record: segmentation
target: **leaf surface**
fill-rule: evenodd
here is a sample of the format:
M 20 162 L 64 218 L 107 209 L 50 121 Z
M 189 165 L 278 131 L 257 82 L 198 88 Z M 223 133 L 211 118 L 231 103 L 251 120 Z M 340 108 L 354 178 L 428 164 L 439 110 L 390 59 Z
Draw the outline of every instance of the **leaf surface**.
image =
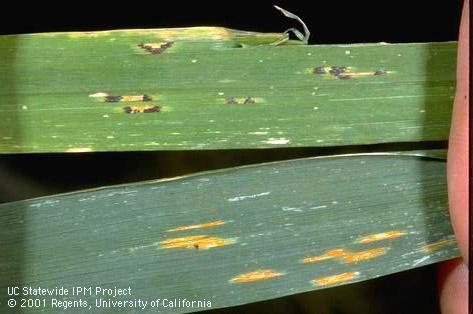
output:
M 97 286 L 109 288 L 132 288 L 132 296 L 119 296 L 116 300 L 140 299 L 149 301 L 160 298 L 210 301 L 213 309 L 263 300 L 365 280 L 453 258 L 459 255 L 448 215 L 445 170 L 445 161 L 414 156 L 374 155 L 352 155 L 303 159 L 257 165 L 204 173 L 180 178 L 109 187 L 0 205 L 1 245 L 0 289 L 13 284 L 48 287 Z M 202 310 L 206 308 L 161 308 L 165 312 L 181 312 Z M 94 307 L 97 299 L 112 299 L 94 295 L 81 297 Z M 46 307 L 45 312 L 60 311 Z
M 225 149 L 327 146 L 446 140 L 448 136 L 455 81 L 456 42 L 411 44 L 330 45 L 306 46 L 290 41 L 277 45 L 285 35 L 245 32 L 219 28 L 188 28 L 182 29 L 134 30 L 76 33 L 64 33 L 0 36 L 0 153 Z

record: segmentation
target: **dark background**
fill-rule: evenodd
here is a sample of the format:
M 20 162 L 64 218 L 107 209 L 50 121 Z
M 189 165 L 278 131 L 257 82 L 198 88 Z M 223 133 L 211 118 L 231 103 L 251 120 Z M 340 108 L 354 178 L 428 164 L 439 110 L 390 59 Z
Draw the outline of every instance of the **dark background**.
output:
M 99 1 L 63 1 L 49 5 L 43 1 L 13 3 L 14 8 L 2 9 L 4 17 L 9 11 L 13 19 L 3 19 L 0 23 L 0 34 L 61 31 L 98 30 L 124 28 L 149 28 L 199 26 L 217 26 L 266 32 L 278 32 L 297 25 L 285 17 L 271 6 L 276 4 L 300 16 L 306 23 L 313 34 L 311 44 L 327 43 L 376 42 L 419 42 L 456 40 L 458 30 L 461 7 L 461 0 L 424 1 L 420 0 L 412 1 L 342 1 L 317 0 L 309 1 L 273 1 L 255 0 L 251 2 L 234 1 L 143 1 L 112 1 L 104 5 Z
M 58 31 L 81 31 L 129 28 L 153 28 L 199 26 L 217 26 L 263 32 L 281 32 L 290 27 L 300 27 L 296 22 L 285 17 L 271 6 L 276 4 L 300 16 L 306 23 L 312 34 L 310 44 L 361 43 L 372 42 L 420 42 L 457 40 L 462 0 L 424 1 L 278 1 L 227 2 L 226 1 L 187 1 L 116 1 L 107 3 L 70 1 L 52 4 L 24 2 L 13 3 L 13 7 L 2 9 L 3 16 L 11 15 L 12 19 L 0 19 L 0 34 L 11 34 Z M 390 145 L 371 145 L 359 147 L 253 150 L 178 152 L 159 152 L 64 154 L 0 155 L 0 203 L 86 188 L 180 175 L 200 171 L 268 161 L 337 153 L 385 150 L 390 150 Z M 225 313 L 431 313 L 438 313 L 434 265 L 365 282 L 227 309 Z M 396 149 L 413 149 L 413 144 L 395 145 Z M 446 143 L 428 143 L 429 147 L 444 147 Z M 210 312 L 219 313 L 223 311 L 216 310 Z

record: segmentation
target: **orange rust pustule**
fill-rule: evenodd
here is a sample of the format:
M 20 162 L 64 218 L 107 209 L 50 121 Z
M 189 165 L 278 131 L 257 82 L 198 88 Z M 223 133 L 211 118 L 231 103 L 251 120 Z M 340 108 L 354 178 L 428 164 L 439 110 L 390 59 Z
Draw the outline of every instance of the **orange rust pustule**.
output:
M 221 220 L 217 220 L 211 222 L 199 224 L 183 226 L 178 227 L 167 230 L 167 232 L 171 232 L 180 231 L 190 230 L 204 228 L 208 228 L 217 226 L 225 224 L 225 222 Z
M 329 259 L 342 257 L 345 256 L 346 252 L 342 249 L 332 249 L 334 250 L 330 250 L 323 254 L 318 256 L 307 257 L 302 260 L 303 263 L 312 263 L 321 261 Z
M 456 240 L 454 239 L 446 239 L 448 240 L 443 240 L 425 245 L 422 248 L 422 250 L 429 253 L 440 249 L 445 247 L 448 246 L 456 244 Z
M 359 275 L 359 272 L 346 272 L 339 274 L 330 276 L 322 277 L 315 278 L 315 279 L 311 281 L 314 285 L 323 286 L 332 285 L 352 280 Z
M 142 102 L 151 101 L 152 99 L 150 96 L 146 95 L 139 95 L 137 96 L 121 96 L 123 97 L 122 101 L 127 102 L 139 102 L 144 101 Z
M 336 249 L 330 250 L 323 254 L 318 256 L 308 257 L 303 259 L 301 263 L 313 263 L 329 259 L 337 259 L 341 260 L 345 263 L 357 263 L 366 260 L 378 257 L 386 253 L 387 248 L 373 248 L 375 249 L 363 250 L 365 251 L 352 252 L 346 251 L 342 249 Z
M 375 258 L 385 254 L 387 250 L 386 248 L 374 248 L 376 249 L 372 249 L 363 251 L 348 253 L 343 257 L 343 261 L 346 263 L 357 263 L 366 260 Z
M 162 246 L 162 248 L 167 249 L 173 248 L 196 249 L 207 249 L 224 246 L 236 243 L 236 239 L 226 239 L 215 237 L 211 237 L 203 235 L 196 236 L 190 236 L 175 238 L 170 239 L 159 242 Z
M 279 272 L 269 269 L 262 269 L 255 271 L 246 273 L 236 276 L 229 280 L 232 283 L 245 283 L 259 281 L 266 280 L 279 277 L 284 275 L 284 273 Z
M 189 236 L 174 238 L 169 239 L 161 241 L 159 243 L 164 245 L 177 243 L 184 242 L 193 241 L 205 238 L 207 236 L 203 235 L 197 235 L 195 236 Z
M 366 244 L 378 241 L 395 239 L 402 236 L 407 234 L 406 232 L 398 231 L 389 231 L 387 232 L 379 233 L 375 234 L 367 235 L 356 241 L 356 243 Z

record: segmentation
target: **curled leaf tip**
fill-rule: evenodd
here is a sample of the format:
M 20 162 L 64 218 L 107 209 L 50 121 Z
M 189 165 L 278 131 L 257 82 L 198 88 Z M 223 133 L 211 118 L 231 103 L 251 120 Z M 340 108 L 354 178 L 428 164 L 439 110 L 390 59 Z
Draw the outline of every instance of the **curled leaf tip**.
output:
M 294 14 L 276 5 L 273 7 L 280 11 L 283 15 L 289 18 L 297 20 L 302 26 L 304 31 L 303 35 L 298 29 L 294 28 L 287 29 L 284 33 L 286 35 L 290 33 L 288 32 L 292 32 L 302 43 L 307 45 L 309 41 L 310 33 L 310 32 L 306 25 L 301 18 Z M 288 37 L 283 40 L 284 41 L 288 40 Z M 282 42 L 279 42 L 275 44 L 279 44 Z

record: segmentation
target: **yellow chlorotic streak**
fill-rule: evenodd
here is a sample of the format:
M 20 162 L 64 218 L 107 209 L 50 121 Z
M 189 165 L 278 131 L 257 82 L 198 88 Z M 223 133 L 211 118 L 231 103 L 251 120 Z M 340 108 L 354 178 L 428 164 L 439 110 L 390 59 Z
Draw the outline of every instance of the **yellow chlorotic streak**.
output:
M 136 96 L 123 96 L 123 99 L 120 101 L 127 102 L 137 102 L 146 101 L 144 95 L 140 95 Z
M 388 248 L 377 248 L 373 249 L 351 253 L 347 253 L 343 258 L 344 262 L 347 263 L 358 263 L 358 262 L 378 257 L 386 253 L 387 249 Z
M 217 39 L 222 40 L 229 39 L 231 35 L 230 31 L 224 28 L 214 27 L 194 27 L 190 28 L 159 29 L 129 29 L 110 31 L 73 32 L 64 32 L 48 33 L 34 34 L 37 36 L 49 37 L 67 35 L 72 38 L 81 38 L 86 37 L 93 38 L 105 36 L 117 35 L 122 36 L 122 35 L 133 36 L 151 36 L 169 39 L 180 39 L 184 40 L 197 39 Z
M 98 92 L 96 93 L 90 94 L 89 97 L 104 97 L 109 96 L 109 94 L 105 92 Z
M 196 236 L 190 236 L 175 238 L 173 238 L 161 241 L 158 243 L 165 245 L 169 244 L 173 244 L 177 243 L 184 242 L 192 241 L 202 239 L 206 237 L 205 235 L 198 235 Z
M 66 34 L 70 36 L 72 38 L 81 38 L 85 37 L 94 38 L 106 36 L 109 36 L 113 33 L 110 31 L 93 31 L 89 32 L 78 32 L 58 33 L 52 33 L 54 34 L 58 34 L 58 35 L 62 34 Z
M 424 251 L 429 253 L 450 245 L 456 244 L 456 240 L 454 239 L 446 239 L 448 240 L 444 240 L 428 244 L 423 246 L 422 249 Z
M 70 148 L 65 151 L 68 153 L 78 153 L 91 152 L 93 151 L 92 148 L 88 147 L 73 147 L 75 148 Z
M 373 76 L 373 72 L 347 72 L 343 74 L 347 74 L 346 75 L 351 77 L 364 76 Z
M 152 49 L 156 49 L 161 48 L 162 45 L 166 43 L 164 42 L 157 42 L 155 43 L 145 43 L 141 44 L 143 47 L 147 47 Z
M 330 250 L 323 254 L 318 256 L 307 257 L 302 260 L 302 263 L 312 263 L 321 261 L 329 259 L 341 257 L 345 256 L 346 252 L 342 249 L 332 249 L 334 250 Z
M 315 279 L 311 281 L 314 285 L 323 286 L 336 284 L 352 280 L 360 274 L 359 272 L 346 272 L 339 274 L 330 276 L 322 277 L 315 278 Z
M 386 253 L 387 248 L 377 248 L 373 249 L 355 252 L 348 252 L 341 249 L 336 249 L 330 250 L 323 254 L 318 256 L 307 257 L 302 260 L 302 263 L 313 263 L 329 259 L 333 259 L 333 258 L 342 260 L 345 263 L 357 263 L 366 260 L 378 257 Z
M 167 40 L 195 40 L 204 39 L 225 40 L 229 39 L 231 36 L 230 32 L 225 28 L 213 27 L 193 27 L 191 28 L 185 28 L 163 29 L 147 29 L 127 30 L 123 31 L 128 35 L 150 35 Z
M 232 238 L 224 239 L 216 237 L 210 237 L 203 235 L 199 235 L 197 236 L 190 236 L 175 238 L 170 239 L 159 242 L 163 249 L 177 248 L 194 249 L 206 249 L 224 246 L 236 243 L 236 239 Z
M 146 94 L 140 95 L 112 95 L 106 94 L 102 97 L 104 97 L 104 102 L 110 102 L 108 103 L 119 102 L 145 102 L 155 100 L 152 96 Z M 95 94 L 89 95 L 89 97 L 98 97 L 94 95 L 100 95 L 100 93 Z
M 390 231 L 386 232 L 375 234 L 368 235 L 363 237 L 355 242 L 356 243 L 368 244 L 376 241 L 389 240 L 397 238 L 407 234 L 406 232 L 398 231 Z
M 167 230 L 167 232 L 183 231 L 188 230 L 204 228 L 208 228 L 217 226 L 225 224 L 225 222 L 221 220 L 216 220 L 218 221 L 213 221 L 211 222 L 193 225 L 182 226 Z
M 242 283 L 253 282 L 257 281 L 266 280 L 279 277 L 284 275 L 284 273 L 273 271 L 275 270 L 267 269 L 261 269 L 263 270 L 259 270 L 242 274 L 236 276 L 229 280 L 230 283 Z
M 140 39 L 144 36 L 148 36 L 154 38 L 155 41 L 160 40 L 228 40 L 232 38 L 245 38 L 249 36 L 260 38 L 272 38 L 274 37 L 282 39 L 286 36 L 279 33 L 256 33 L 232 30 L 220 27 L 190 27 L 188 28 L 158 29 L 127 29 L 108 31 L 76 32 L 64 32 L 48 33 L 32 34 L 35 36 L 47 37 L 62 36 L 66 35 L 72 38 L 77 38 L 88 37 L 93 38 L 105 36 L 114 36 L 118 39 L 135 36 Z

